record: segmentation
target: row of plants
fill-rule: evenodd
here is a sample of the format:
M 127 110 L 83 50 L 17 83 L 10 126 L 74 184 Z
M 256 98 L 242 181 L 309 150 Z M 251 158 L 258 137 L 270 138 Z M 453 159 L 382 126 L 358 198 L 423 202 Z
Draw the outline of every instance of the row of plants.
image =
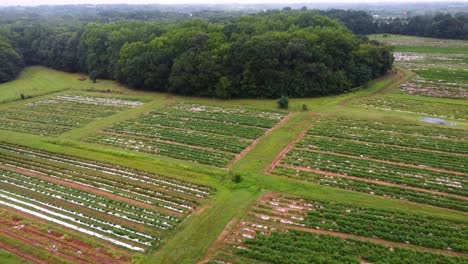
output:
M 254 109 L 230 107 L 221 107 L 184 103 L 179 103 L 167 108 L 162 108 L 152 111 L 151 114 L 191 118 L 216 121 L 220 122 L 244 125 L 267 128 L 270 128 L 277 124 L 286 114 L 282 112 L 264 111 Z
M 272 111 L 271 112 L 245 108 L 208 106 L 197 104 L 177 103 L 172 105 L 156 109 L 147 114 L 142 115 L 134 119 L 116 125 L 87 139 L 90 142 L 109 145 L 116 147 L 190 161 L 220 167 L 225 167 L 239 154 L 251 144 L 256 139 L 264 134 L 268 128 L 272 127 L 285 117 L 285 113 Z
M 189 131 L 181 129 L 168 128 L 151 125 L 135 123 L 136 122 L 124 122 L 116 125 L 105 131 L 108 131 L 131 135 L 141 136 L 163 140 L 171 141 L 183 144 L 212 148 L 217 150 L 226 151 L 234 153 L 239 153 L 251 144 L 251 140 L 247 140 L 236 137 L 231 137 L 220 135 L 197 131 Z
M 21 183 L 16 182 L 10 178 L 1 177 L 0 182 L 2 189 L 0 193 L 0 198 L 5 202 L 34 211 L 49 215 L 49 217 L 59 218 L 63 221 L 88 228 L 100 233 L 105 234 L 132 245 L 136 243 L 141 245 L 148 246 L 159 240 L 158 233 L 150 227 L 160 227 L 156 225 L 146 227 L 137 221 L 131 221 L 130 218 L 124 218 L 122 211 L 117 213 L 110 208 L 106 207 L 108 211 L 101 209 L 97 206 L 93 207 L 93 201 L 88 197 L 84 197 L 80 200 L 79 192 L 76 192 L 74 196 L 68 195 L 64 192 L 57 192 L 49 188 L 34 184 L 28 184 L 24 181 Z
M 255 127 L 230 123 L 215 121 L 201 119 L 189 118 L 165 115 L 152 115 L 148 114 L 146 115 L 142 115 L 134 121 L 138 123 L 165 127 L 178 128 L 211 133 L 222 135 L 238 137 L 248 139 L 255 139 L 261 136 L 265 133 L 265 128 Z
M 143 104 L 143 102 L 130 99 L 126 99 L 104 98 L 92 96 L 72 95 L 61 95 L 48 98 L 38 101 L 13 107 L 0 113 L 0 118 L 5 118 L 9 124 L 0 126 L 0 128 L 33 134 L 53 136 L 69 130 L 75 127 L 79 127 L 97 119 L 105 117 L 127 109 L 139 106 Z M 43 129 L 35 128 L 39 126 Z
M 468 157 L 466 156 L 444 153 L 438 153 L 427 151 L 411 149 L 407 149 L 394 146 L 383 146 L 378 144 L 357 142 L 342 139 L 336 140 L 330 138 L 316 137 L 304 137 L 301 141 L 297 143 L 296 147 L 314 150 L 320 150 L 346 154 L 361 157 L 367 157 L 375 159 L 384 160 L 409 164 L 420 166 L 424 166 L 436 168 L 440 168 L 452 171 L 464 172 L 468 172 L 468 169 L 465 164 L 468 164 Z
M 351 131 L 358 130 L 362 130 L 370 133 L 374 131 L 387 133 L 416 135 L 426 141 L 425 137 L 440 139 L 447 139 L 454 140 L 457 142 L 462 142 L 466 141 L 466 130 L 462 128 L 430 125 L 420 122 L 402 122 L 401 120 L 395 121 L 386 121 L 370 119 L 362 119 L 337 116 L 327 116 L 315 123 L 311 131 L 313 131 L 315 126 L 323 127 L 323 125 L 329 125 L 340 130 L 346 130 L 351 129 Z M 337 131 L 342 135 L 341 131 Z
M 423 251 L 416 247 L 411 249 L 395 246 L 389 246 L 384 240 L 423 246 L 427 247 L 447 250 L 451 246 L 460 246 L 459 251 L 464 251 L 467 232 L 465 221 L 458 221 L 412 213 L 407 213 L 385 209 L 377 209 L 341 203 L 308 200 L 283 194 L 267 194 L 259 199 L 246 215 L 230 233 L 224 241 L 224 245 L 209 263 L 346 263 L 414 263 L 418 261 L 425 263 L 464 263 L 467 257 L 455 257 Z M 375 241 L 366 242 L 343 238 L 344 233 L 380 239 L 381 242 Z M 318 234 L 329 230 L 336 232 L 328 234 Z
M 91 187 L 115 194 L 138 201 L 146 203 L 162 208 L 180 213 L 184 213 L 194 209 L 197 204 L 197 200 L 191 199 L 182 195 L 174 196 L 170 190 L 162 190 L 158 187 L 145 184 L 139 184 L 130 180 L 120 179 L 116 177 L 110 177 L 101 173 L 95 173 L 91 174 L 78 171 L 59 166 L 54 166 L 39 162 L 25 159 L 21 157 L 15 157 L 14 155 L 6 156 L 0 153 L 0 158 L 1 162 L 13 166 L 35 172 L 39 172 L 51 177 L 75 183 L 79 183 L 85 186 Z
M 35 149 L 7 143 L 0 143 L 0 162 L 4 169 L 0 169 L 0 204 L 48 220 L 53 224 L 62 225 L 132 250 L 143 251 L 146 247 L 158 244 L 160 240 L 177 227 L 189 214 L 195 210 L 201 200 L 213 192 L 213 188 L 178 179 L 114 165 Z M 49 180 L 46 176 L 57 180 Z M 69 182 L 69 185 L 61 181 Z
M 45 195 L 69 202 L 72 204 L 83 206 L 83 210 L 89 209 L 98 212 L 104 213 L 110 216 L 114 216 L 132 222 L 158 228 L 162 230 L 168 230 L 174 227 L 176 223 L 181 221 L 178 217 L 162 213 L 156 210 L 131 204 L 129 203 L 111 199 L 104 196 L 98 195 L 85 191 L 61 185 L 40 179 L 9 171 L 1 170 L 0 181 L 5 186 L 9 186 L 10 190 L 17 186 L 16 190 L 26 195 L 36 192 L 39 195 Z
M 240 257 L 240 261 L 235 261 L 235 263 L 287 263 L 295 264 L 316 263 L 350 263 L 354 264 L 365 263 L 416 263 L 449 264 L 465 263 L 466 259 L 458 257 L 452 257 L 430 253 L 400 248 L 393 248 L 369 242 L 365 242 L 349 239 L 344 240 L 338 237 L 326 235 L 321 235 L 305 232 L 292 230 L 287 232 L 281 231 L 274 232 L 269 235 L 259 235 L 254 239 L 247 239 L 242 246 L 235 248 L 228 248 L 232 253 L 233 258 Z M 220 263 L 215 260 L 210 263 Z
M 408 167 L 361 159 L 357 158 L 345 157 L 328 153 L 322 153 L 310 151 L 298 150 L 291 150 L 282 161 L 283 164 L 335 173 L 368 179 L 376 180 L 421 188 L 460 195 L 468 196 L 468 191 L 464 188 L 468 183 L 466 176 L 428 170 L 421 168 Z
M 344 125 L 336 125 L 334 121 L 327 120 L 318 122 L 312 129 L 308 131 L 308 134 L 324 136 L 335 138 L 342 138 L 370 142 L 419 148 L 449 152 L 464 153 L 464 154 L 468 153 L 468 141 L 455 141 L 447 139 L 428 137 L 422 137 L 417 134 L 401 133 L 397 127 L 394 131 L 370 130 L 365 127 L 358 127 L 353 124 L 348 126 Z M 350 119 L 349 122 L 353 122 Z
M 60 126 L 49 125 L 24 121 L 16 120 L 10 120 L 0 119 L 0 129 L 7 130 L 24 133 L 45 136 L 56 136 L 69 131 L 69 128 Z
M 345 204 L 320 202 L 310 201 L 313 205 L 311 210 L 308 213 L 304 221 L 307 226 L 319 229 L 323 229 L 367 237 L 379 238 L 390 241 L 407 243 L 431 248 L 452 250 L 462 252 L 468 252 L 468 230 L 466 222 L 462 222 L 417 214 L 413 213 L 361 207 Z
M 273 172 L 276 175 L 309 182 L 316 184 L 338 188 L 386 197 L 396 199 L 403 200 L 440 207 L 452 209 L 461 211 L 468 212 L 468 204 L 466 200 L 455 197 L 435 194 L 407 189 L 403 187 L 397 187 L 367 182 L 351 179 L 339 177 L 335 177 L 311 172 L 301 171 L 280 166 L 277 166 Z
M 218 152 L 211 150 L 202 149 L 156 141 L 146 138 L 133 137 L 129 135 L 120 135 L 116 136 L 107 134 L 99 133 L 87 139 L 87 141 L 91 142 L 134 151 L 165 156 L 177 159 L 189 160 L 198 163 L 220 167 L 224 167 L 236 156 L 233 154 Z
M 388 110 L 422 115 L 426 115 L 443 118 L 451 118 L 455 119 L 466 120 L 468 115 L 468 108 L 462 104 L 456 103 L 451 103 L 427 101 L 415 99 L 406 99 L 400 98 L 396 99 L 389 97 L 387 98 L 370 98 L 357 101 L 357 106 L 373 109 L 382 110 Z
M 135 169 L 97 161 L 93 160 L 79 158 L 71 156 L 40 150 L 2 142 L 0 145 L 0 150 L 4 150 L 7 155 L 19 154 L 23 159 L 30 158 L 40 158 L 42 163 L 53 165 L 61 164 L 63 166 L 67 166 L 84 173 L 100 173 L 108 177 L 111 176 L 152 185 L 172 191 L 176 194 L 179 193 L 194 196 L 192 197 L 204 198 L 214 191 L 212 187 L 189 182 L 174 178 L 147 172 Z

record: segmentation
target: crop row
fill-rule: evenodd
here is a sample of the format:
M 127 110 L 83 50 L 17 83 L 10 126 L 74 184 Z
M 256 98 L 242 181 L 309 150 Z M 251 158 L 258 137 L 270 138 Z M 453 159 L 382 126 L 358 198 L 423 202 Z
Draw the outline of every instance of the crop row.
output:
M 2 171 L 0 182 L 2 189 L 1 197 L 3 201 L 26 207 L 47 213 L 48 215 L 60 218 L 64 221 L 81 225 L 112 236 L 122 240 L 132 241 L 147 246 L 160 239 L 155 236 L 154 226 L 163 230 L 169 228 L 166 221 L 158 223 L 150 216 L 143 217 L 147 208 L 140 208 L 139 213 L 134 213 L 130 210 L 136 208 L 136 206 L 114 201 L 101 196 L 93 195 L 74 189 L 50 183 L 37 181 L 31 178 L 23 177 L 22 179 L 21 174 Z
M 422 138 L 426 141 L 425 137 L 440 139 L 447 139 L 459 141 L 466 141 L 466 137 L 467 133 L 465 129 L 453 127 L 448 128 L 445 126 L 440 126 L 428 125 L 415 122 L 387 122 L 379 120 L 367 119 L 359 119 L 336 116 L 327 116 L 326 118 L 322 118 L 319 122 L 315 123 L 311 131 L 313 132 L 315 126 L 325 128 L 330 126 L 331 127 L 336 128 L 337 132 L 341 135 L 343 130 L 345 131 L 349 129 L 353 132 L 356 131 L 364 131 L 367 133 L 380 132 L 384 133 L 416 135 Z
M 151 112 L 152 114 L 173 116 L 209 120 L 227 123 L 246 125 L 267 128 L 271 128 L 285 116 L 285 114 L 281 112 L 275 112 L 269 111 L 269 112 L 245 108 L 223 107 L 219 107 L 184 103 L 180 103 L 167 108 L 162 108 Z
M 453 245 L 459 251 L 465 251 L 467 231 L 465 221 L 459 221 L 413 213 L 407 213 L 385 209 L 376 209 L 368 207 L 361 207 L 356 205 L 314 201 L 280 194 L 269 194 L 260 198 L 224 241 L 223 245 L 210 263 L 357 263 L 415 263 L 421 261 L 425 263 L 464 263 L 465 259 L 461 257 L 451 257 L 422 251 L 418 248 L 408 249 L 394 245 L 390 247 L 386 244 L 390 241 L 446 250 Z M 351 236 L 369 237 L 370 242 L 364 242 L 353 239 L 345 239 L 347 232 Z
M 314 263 L 348 263 L 357 264 L 365 262 L 368 263 L 417 263 L 452 264 L 465 263 L 466 259 L 455 257 L 451 257 L 429 253 L 399 248 L 391 248 L 377 244 L 349 239 L 344 240 L 337 237 L 326 235 L 321 235 L 293 230 L 288 232 L 277 231 L 269 235 L 260 235 L 253 239 L 246 240 L 243 246 L 231 249 L 234 256 L 227 254 L 226 258 L 228 262 L 235 258 L 237 263 L 289 263 L 293 264 Z M 220 263 L 217 261 L 213 261 L 209 263 Z
M 153 140 L 146 138 L 141 138 L 124 135 L 117 135 L 119 136 L 105 134 L 97 134 L 87 140 L 91 142 L 141 152 L 165 156 L 177 159 L 189 160 L 198 163 L 220 167 L 224 167 L 234 158 L 234 154 L 223 153 L 214 151 L 189 147 L 190 146 L 172 144 Z
M 0 117 L 6 120 L 7 124 L 1 125 L 0 128 L 33 134 L 54 136 L 69 130 L 75 127 L 79 127 L 90 122 L 116 113 L 123 110 L 144 104 L 139 101 L 76 95 L 61 95 L 30 103 L 13 107 L 0 113 Z
M 306 226 L 362 236 L 378 238 L 396 242 L 400 242 L 438 249 L 446 249 L 463 252 L 468 252 L 468 231 L 466 223 L 412 213 L 360 207 L 343 204 L 318 202 L 310 202 L 314 205 L 305 218 L 305 222 Z
M 310 130 L 307 133 L 311 135 L 318 135 L 336 138 L 343 138 L 378 143 L 411 147 L 449 152 L 468 153 L 468 142 L 464 141 L 455 141 L 447 139 L 428 137 L 422 137 L 416 134 L 416 135 L 404 133 L 396 133 L 392 131 L 370 130 L 361 127 L 349 126 L 336 126 L 331 122 L 321 121 Z
M 284 164 L 314 169 L 326 172 L 338 173 L 344 175 L 348 175 L 362 178 L 382 181 L 439 191 L 461 195 L 468 196 L 468 192 L 464 187 L 468 185 L 468 180 L 466 176 L 440 172 L 417 168 L 407 167 L 379 162 L 347 157 L 326 153 L 320 153 L 311 151 L 297 150 L 291 150 L 285 157 L 282 162 Z
M 384 98 L 382 99 L 370 99 L 360 100 L 357 104 L 362 107 L 380 110 L 386 110 L 417 114 L 422 115 L 426 115 L 444 118 L 452 118 L 457 119 L 466 120 L 468 115 L 468 108 L 462 104 L 454 103 L 447 103 L 439 102 L 427 101 L 412 99 L 402 99 Z
M 7 156 L 20 155 L 21 159 L 40 159 L 40 163 L 45 163 L 49 165 L 62 166 L 67 166 L 72 170 L 76 170 L 83 174 L 97 174 L 101 177 L 114 177 L 120 179 L 125 179 L 158 187 L 172 192 L 176 195 L 179 193 L 199 198 L 205 197 L 213 191 L 210 187 L 184 181 L 175 178 L 163 176 L 138 170 L 92 160 L 84 159 L 25 147 L 6 143 L 1 143 L 0 148 Z
M 329 176 L 321 174 L 296 170 L 279 166 L 272 172 L 277 175 L 305 181 L 321 185 L 333 187 L 376 195 L 425 204 L 468 212 L 468 203 L 466 200 L 454 197 L 434 194 L 412 190 L 401 187 L 397 187 L 384 185 L 357 180 L 339 177 Z
M 138 201 L 146 203 L 180 213 L 184 213 L 187 210 L 193 210 L 197 202 L 190 199 L 191 197 L 186 198 L 175 196 L 168 190 L 161 190 L 157 187 L 153 187 L 147 184 L 139 184 L 134 181 L 121 179 L 100 173 L 89 174 L 82 171 L 77 171 L 64 167 L 50 165 L 32 160 L 28 160 L 11 155 L 7 156 L 0 155 L 0 162 L 12 166 L 28 170 L 33 173 L 39 173 L 62 180 L 74 183 L 79 183 L 86 186 L 96 188 L 111 193 Z
M 16 120 L 5 120 L 0 119 L 0 129 L 8 130 L 25 133 L 29 134 L 40 135 L 55 136 L 59 135 L 68 131 L 70 129 L 67 127 L 57 126 L 38 123 L 29 122 Z
M 203 132 L 182 130 L 178 129 L 160 127 L 152 125 L 141 124 L 130 122 L 124 122 L 106 130 L 108 131 L 120 133 L 164 140 L 185 144 L 206 147 L 228 152 L 239 153 L 248 146 L 250 145 L 251 141 L 242 139 L 238 137 L 231 137 Z
M 178 217 L 167 215 L 151 209 L 112 199 L 74 188 L 58 184 L 37 178 L 14 172 L 4 170 L 0 170 L 0 182 L 12 189 L 15 185 L 19 191 L 24 190 L 26 194 L 35 192 L 67 201 L 74 204 L 84 206 L 89 209 L 95 210 L 101 212 L 105 212 L 106 214 L 120 216 L 129 221 L 154 227 L 164 230 L 172 228 L 174 224 L 180 221 Z
M 164 115 L 142 115 L 134 121 L 142 124 L 155 125 L 166 127 L 179 128 L 212 133 L 221 135 L 232 136 L 248 139 L 255 139 L 261 136 L 265 133 L 265 129 L 261 128 L 248 126 L 229 123 L 200 119 L 179 117 Z
M 410 164 L 421 166 L 426 166 L 436 168 L 442 168 L 448 170 L 462 172 L 468 172 L 468 170 L 465 166 L 468 162 L 468 157 L 464 156 L 445 153 L 440 153 L 389 146 L 384 146 L 371 143 L 361 143 L 348 140 L 336 140 L 328 138 L 314 137 L 304 137 L 297 145 L 297 147 L 315 150 L 320 150 L 329 151 L 362 157 L 368 157 L 376 159 L 385 160 Z

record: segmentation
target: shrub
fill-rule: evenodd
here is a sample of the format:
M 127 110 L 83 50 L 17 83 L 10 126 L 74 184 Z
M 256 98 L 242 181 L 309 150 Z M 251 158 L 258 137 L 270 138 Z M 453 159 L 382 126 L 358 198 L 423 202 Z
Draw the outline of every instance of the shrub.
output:
M 284 96 L 283 96 L 277 101 L 279 108 L 286 109 L 288 109 L 289 104 L 289 100 L 288 97 Z

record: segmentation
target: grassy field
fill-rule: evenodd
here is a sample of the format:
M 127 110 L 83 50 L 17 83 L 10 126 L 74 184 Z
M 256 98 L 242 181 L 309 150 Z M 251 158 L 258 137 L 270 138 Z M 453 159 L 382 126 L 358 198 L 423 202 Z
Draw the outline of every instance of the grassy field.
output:
M 0 190 L 0 208 L 9 214 L 16 212 L 11 206 L 33 208 L 40 206 L 71 217 L 72 210 L 83 209 L 79 224 L 94 221 L 104 228 L 107 222 L 118 223 L 122 231 L 110 231 L 105 235 L 141 248 L 145 240 L 144 231 L 162 239 L 156 243 L 145 246 L 145 253 L 139 253 L 105 242 L 106 248 L 117 263 L 205 263 L 220 255 L 233 256 L 229 243 L 225 243 L 244 219 L 251 219 L 253 209 L 273 192 L 321 203 L 338 203 L 369 212 L 384 210 L 396 214 L 410 212 L 425 220 L 419 220 L 422 226 L 431 227 L 448 220 L 467 226 L 465 186 L 466 167 L 467 104 L 464 100 L 411 95 L 400 91 L 400 86 L 416 76 L 412 71 L 402 68 L 348 94 L 319 98 L 291 98 L 288 111 L 277 109 L 276 100 L 219 100 L 204 98 L 194 98 L 131 90 L 110 81 L 100 81 L 96 84 L 78 80 L 80 75 L 57 72 L 43 67 L 32 67 L 25 70 L 18 80 L 0 85 L 0 113 L 2 121 L 0 151 L 1 186 L 9 186 Z M 408 248 L 417 251 L 420 257 L 435 257 L 422 252 L 434 252 L 442 261 L 449 250 L 427 244 L 406 245 L 391 237 L 380 240 L 362 234 L 358 229 L 325 237 L 332 247 L 343 243 L 333 238 L 346 235 L 370 244 L 359 246 L 352 250 L 375 247 L 376 252 L 385 252 L 387 245 L 404 248 L 402 255 L 388 256 L 397 259 L 408 253 Z M 168 231 L 158 231 L 144 226 L 147 213 L 174 215 L 181 221 Z M 36 257 L 43 258 L 42 252 L 51 246 L 50 234 L 46 229 L 29 237 L 39 245 Z M 442 78 L 465 80 L 463 70 L 447 73 L 430 69 L 421 73 L 421 78 Z M 47 205 L 45 195 L 26 192 L 20 188 L 38 189 L 58 197 L 67 197 L 67 192 L 60 194 L 65 185 L 73 195 L 62 202 L 53 201 Z M 388 37 L 395 45 L 420 47 L 425 39 L 392 36 Z M 72 263 L 76 256 L 65 250 L 74 243 L 57 248 L 60 253 L 47 261 L 57 263 L 56 257 Z M 93 245 L 103 240 L 73 231 L 63 226 L 52 224 Z M 442 117 L 457 125 L 449 126 L 424 123 L 421 116 Z M 78 201 L 90 193 L 105 203 L 112 215 L 107 215 L 90 200 Z M 117 219 L 123 207 L 143 213 L 134 219 Z M 210 187 L 210 194 L 200 198 L 184 191 L 191 188 L 199 191 Z M 0 235 L 9 238 L 8 228 L 15 228 L 13 216 L 0 230 Z M 38 217 L 23 214 L 26 231 L 32 222 L 42 223 Z M 446 46 L 455 51 L 465 48 L 465 43 L 451 42 Z M 8 253 L 0 252 L 0 262 L 16 263 Z M 31 255 L 35 246 L 21 249 L 12 239 L 8 244 Z M 250 256 L 239 261 L 249 263 L 268 260 Z M 82 258 L 91 261 L 96 256 L 84 251 Z M 444 43 L 433 40 L 431 45 L 444 50 Z M 19 238 L 29 244 L 27 233 L 18 232 Z M 93 140 L 101 134 L 111 135 L 112 139 Z M 265 241 L 243 238 L 252 245 Z M 123 231 L 134 235 L 134 241 L 122 235 Z M 289 238 L 274 235 L 271 239 L 282 241 Z M 432 181 L 441 179 L 448 182 L 440 185 Z M 19 101 L 21 93 L 32 97 Z M 115 199 L 121 203 L 113 205 L 107 198 Z M 15 182 L 27 178 L 23 187 Z M 132 258 L 118 258 L 123 253 Z M 281 231 L 285 226 L 274 223 Z M 173 196 L 176 188 L 182 192 Z M 68 218 L 67 223 L 77 223 Z M 297 238 L 308 235 L 300 233 Z

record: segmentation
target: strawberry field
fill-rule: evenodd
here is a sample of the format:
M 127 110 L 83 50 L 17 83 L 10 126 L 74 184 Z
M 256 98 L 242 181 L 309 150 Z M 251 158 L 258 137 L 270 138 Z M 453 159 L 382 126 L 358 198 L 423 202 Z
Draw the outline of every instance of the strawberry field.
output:
M 99 133 L 87 139 L 88 141 L 136 151 L 176 158 L 219 167 L 225 167 L 260 137 L 284 118 L 285 114 L 281 112 L 271 112 L 242 108 L 229 108 L 183 103 L 179 103 L 168 107 L 158 109 L 142 115 L 135 119 L 118 124 Z
M 212 188 L 183 181 L 177 179 L 104 163 L 77 158 L 4 143 L 0 147 L 0 204 L 32 216 L 46 220 L 58 226 L 65 227 L 132 251 L 143 251 L 150 247 L 156 247 L 162 239 L 196 209 L 201 201 L 213 192 Z
M 394 111 L 421 115 L 425 115 L 443 118 L 450 118 L 462 120 L 467 120 L 468 112 L 468 108 L 461 102 L 436 102 L 417 99 L 401 98 L 395 98 L 391 96 L 379 98 L 367 98 L 362 100 L 358 100 L 356 104 L 361 107 L 378 110 L 390 111 Z
M 268 194 L 259 199 L 246 216 L 229 234 L 223 241 L 224 245 L 219 248 L 210 263 L 360 263 L 364 261 L 374 263 L 409 263 L 421 261 L 425 263 L 464 263 L 465 258 L 449 256 L 452 250 L 464 252 L 466 248 L 467 231 L 465 223 L 415 214 L 353 206 L 344 204 L 313 201 L 278 195 Z M 441 254 L 428 253 L 423 251 L 419 251 L 417 246 L 439 249 Z
M 135 99 L 115 98 L 109 98 L 72 94 L 65 94 L 25 104 L 19 104 L 0 111 L 0 129 L 11 130 L 19 132 L 38 135 L 57 136 L 74 128 L 81 127 L 88 123 L 104 117 L 106 117 L 121 111 L 143 105 L 143 102 Z
M 462 129 L 423 125 L 377 121 L 330 116 L 320 119 L 282 158 L 273 171 L 274 174 L 323 185 L 422 203 L 464 211 L 468 211 L 466 184 L 466 176 L 468 159 L 467 152 L 468 146 L 465 137 L 466 132 Z

